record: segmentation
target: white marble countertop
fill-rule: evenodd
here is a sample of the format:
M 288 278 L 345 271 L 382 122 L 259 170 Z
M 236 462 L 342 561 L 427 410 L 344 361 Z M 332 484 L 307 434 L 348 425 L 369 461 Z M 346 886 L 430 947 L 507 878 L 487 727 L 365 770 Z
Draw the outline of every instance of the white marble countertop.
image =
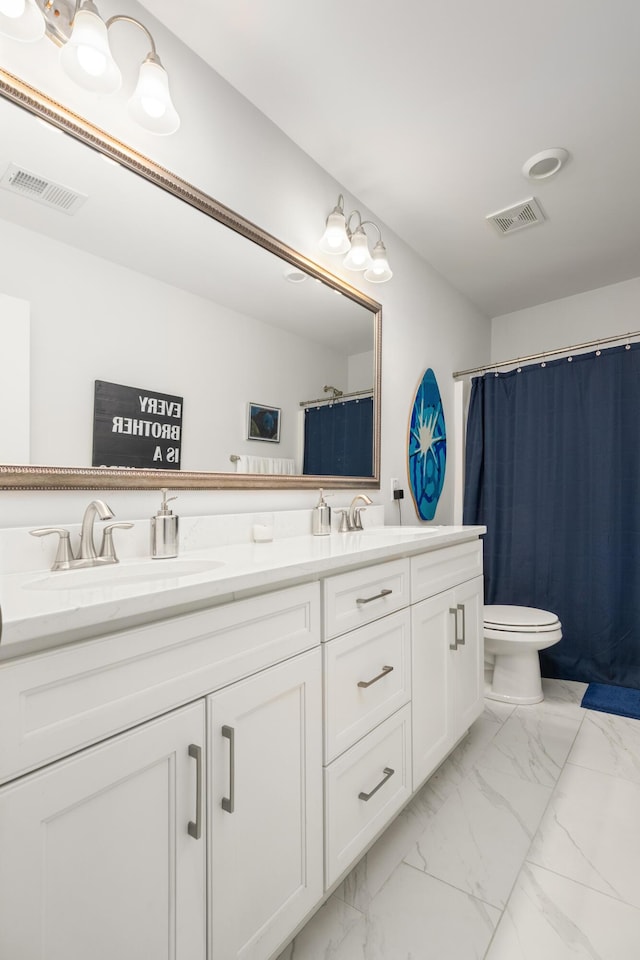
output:
M 283 537 L 264 543 L 245 542 L 181 550 L 179 560 L 124 559 L 117 565 L 51 573 L 47 568 L 0 575 L 0 601 L 3 625 L 0 641 L 0 659 L 6 659 L 182 613 L 192 609 L 323 577 L 359 566 L 415 554 L 478 537 L 485 532 L 484 526 L 433 526 L 400 527 L 378 527 L 346 534 L 332 533 L 328 536 L 302 535 Z

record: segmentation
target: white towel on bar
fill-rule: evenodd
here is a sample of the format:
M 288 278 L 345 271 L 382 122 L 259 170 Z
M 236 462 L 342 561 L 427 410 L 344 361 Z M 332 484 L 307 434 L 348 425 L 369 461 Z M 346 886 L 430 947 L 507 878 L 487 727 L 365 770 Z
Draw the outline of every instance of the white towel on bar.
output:
M 240 455 L 236 461 L 236 472 L 241 473 L 275 474 L 278 475 L 295 475 L 295 463 L 294 459 L 284 458 L 277 458 L 250 456 Z

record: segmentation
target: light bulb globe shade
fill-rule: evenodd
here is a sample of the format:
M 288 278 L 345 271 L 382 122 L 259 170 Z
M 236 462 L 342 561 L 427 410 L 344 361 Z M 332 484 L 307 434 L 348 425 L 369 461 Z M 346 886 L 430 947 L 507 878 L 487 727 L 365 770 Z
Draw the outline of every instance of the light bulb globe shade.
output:
M 372 261 L 368 246 L 366 234 L 362 228 L 358 228 L 353 235 L 351 239 L 351 248 L 348 253 L 343 262 L 343 266 L 349 270 L 358 271 L 368 270 L 372 265 Z
M 106 26 L 98 14 L 86 9 L 81 9 L 75 16 L 70 40 L 60 49 L 60 63 L 65 72 L 76 84 L 84 89 L 98 93 L 114 93 L 120 88 L 122 81 L 121 73 L 110 51 Z
M 343 213 L 339 208 L 335 208 L 327 218 L 325 231 L 319 242 L 319 247 L 321 251 L 329 254 L 346 254 L 350 249 L 351 244 L 346 231 L 346 221 Z
M 12 39 L 27 43 L 35 42 L 43 37 L 45 33 L 45 19 L 33 0 L 0 0 L 0 33 Z
M 385 282 L 391 279 L 393 275 L 388 262 L 386 249 L 382 241 L 378 241 L 374 247 L 372 255 L 372 265 L 366 271 L 364 275 L 364 279 L 370 282 L 379 283 Z
M 133 95 L 128 104 L 129 113 L 138 124 L 151 132 L 161 135 L 169 135 L 177 131 L 180 125 L 180 119 L 171 100 L 168 78 L 166 72 L 160 63 L 148 58 L 142 63 L 136 88 Z
M 0 13 L 12 19 L 18 19 L 24 14 L 26 5 L 26 0 L 0 0 Z

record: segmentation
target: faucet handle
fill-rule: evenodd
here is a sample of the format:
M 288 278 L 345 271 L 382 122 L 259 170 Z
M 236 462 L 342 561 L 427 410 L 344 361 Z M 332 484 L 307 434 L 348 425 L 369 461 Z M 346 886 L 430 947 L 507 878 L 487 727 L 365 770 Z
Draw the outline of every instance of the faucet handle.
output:
M 363 530 L 361 514 L 367 508 L 364 506 L 360 507 L 356 507 L 354 513 L 354 530 Z
M 71 547 L 69 531 L 64 528 L 50 527 L 39 528 L 29 531 L 32 536 L 41 537 L 51 534 L 58 534 L 60 538 L 55 558 L 51 570 L 54 571 L 65 569 L 69 569 L 75 558 Z
M 99 555 L 101 559 L 106 559 L 114 563 L 119 562 L 115 550 L 112 531 L 117 528 L 129 529 L 135 525 L 131 522 L 117 522 L 105 526 L 103 530 L 102 541 Z
M 349 509 L 341 509 L 337 512 L 341 515 L 341 518 L 339 528 L 339 533 L 344 533 L 349 532 L 349 526 L 348 519 Z

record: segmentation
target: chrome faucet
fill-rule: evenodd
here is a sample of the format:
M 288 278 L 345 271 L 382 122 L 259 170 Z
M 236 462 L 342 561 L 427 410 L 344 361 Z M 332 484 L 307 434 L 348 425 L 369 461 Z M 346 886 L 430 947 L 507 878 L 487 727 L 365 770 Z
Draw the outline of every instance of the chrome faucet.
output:
M 130 528 L 134 524 L 129 522 L 113 523 L 104 528 L 100 556 L 96 551 L 94 537 L 94 525 L 96 517 L 102 520 L 112 519 L 115 515 L 103 500 L 93 500 L 88 505 L 83 516 L 78 556 L 75 558 L 71 545 L 69 532 L 66 528 L 48 527 L 31 530 L 31 535 L 41 537 L 55 533 L 59 535 L 58 549 L 51 570 L 56 571 L 110 564 L 119 562 L 114 549 L 112 530 L 116 528 Z
M 97 556 L 94 539 L 94 524 L 96 516 L 103 520 L 113 519 L 114 515 L 112 511 L 104 501 L 96 499 L 90 502 L 85 511 L 82 522 L 81 533 L 78 555 L 77 560 L 97 560 Z
M 362 500 L 364 505 L 370 505 L 373 501 L 365 494 L 360 493 L 355 496 L 350 504 L 347 521 L 347 526 L 349 531 L 362 530 L 361 512 L 367 507 L 365 506 L 357 507 L 358 501 Z

